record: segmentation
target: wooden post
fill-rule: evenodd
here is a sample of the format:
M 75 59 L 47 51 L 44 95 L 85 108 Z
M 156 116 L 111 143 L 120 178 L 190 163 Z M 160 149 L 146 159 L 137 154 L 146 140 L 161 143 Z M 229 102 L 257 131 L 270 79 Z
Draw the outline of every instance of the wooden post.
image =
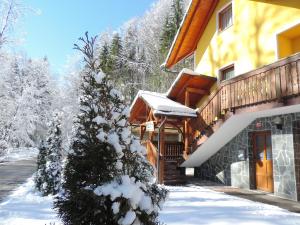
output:
M 147 128 L 143 125 L 140 125 L 140 141 L 142 141 L 143 140 L 146 129 Z
M 163 184 L 164 172 L 164 158 L 163 158 L 165 154 L 165 126 L 164 124 L 161 128 L 159 140 L 160 144 L 160 154 L 162 157 L 159 156 L 160 160 L 159 163 L 160 163 L 159 170 L 159 183 L 162 184 Z
M 184 122 L 184 138 L 185 136 L 184 145 L 184 158 L 186 158 L 189 153 L 189 132 L 188 119 L 185 119 Z M 187 89 L 185 92 L 185 106 L 189 107 L 190 103 L 189 93 Z

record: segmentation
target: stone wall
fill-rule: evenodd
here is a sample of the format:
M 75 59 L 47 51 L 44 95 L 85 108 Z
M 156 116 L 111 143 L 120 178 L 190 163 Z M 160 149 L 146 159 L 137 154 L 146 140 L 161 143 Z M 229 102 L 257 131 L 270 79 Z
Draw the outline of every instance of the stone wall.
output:
M 300 121 L 294 121 L 293 124 L 293 133 L 294 149 L 295 165 L 296 187 L 297 185 L 297 196 L 298 202 L 300 199 Z
M 272 136 L 273 171 L 274 185 L 274 194 L 278 196 L 290 199 L 297 200 L 297 196 L 295 168 L 294 146 L 293 133 L 293 124 L 300 120 L 300 113 L 295 114 L 289 114 L 280 116 L 283 122 L 283 129 L 277 129 L 277 128 L 273 121 L 275 117 L 261 118 L 255 120 L 228 143 L 217 153 L 213 156 L 200 167 L 195 169 L 195 176 L 205 180 L 210 180 L 219 182 L 224 184 L 242 188 L 252 189 L 256 189 L 255 180 L 255 164 L 253 157 L 252 134 L 257 131 L 270 131 Z M 299 161 L 295 161 L 299 164 L 299 184 L 300 182 L 300 153 L 299 156 Z M 255 126 L 258 122 L 262 126 Z

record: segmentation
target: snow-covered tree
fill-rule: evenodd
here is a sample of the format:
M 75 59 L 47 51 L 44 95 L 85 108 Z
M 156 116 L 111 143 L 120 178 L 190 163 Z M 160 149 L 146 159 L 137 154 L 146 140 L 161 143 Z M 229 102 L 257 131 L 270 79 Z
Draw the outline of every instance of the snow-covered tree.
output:
M 109 77 L 101 71 L 99 62 L 94 50 L 95 38 L 89 38 L 87 34 L 85 38 L 81 38 L 84 44 L 83 48 L 76 44 L 76 48 L 83 52 L 86 64 L 83 74 L 80 101 L 80 110 L 76 123 L 77 130 L 71 146 L 73 151 L 68 155 L 64 173 L 65 182 L 63 183 L 61 195 L 56 198 L 55 207 L 65 224 L 85 224 L 94 225 L 98 224 L 117 225 L 153 225 L 158 223 L 157 219 L 158 211 L 167 194 L 166 190 L 154 183 L 152 167 L 144 157 L 145 149 L 140 144 L 138 140 L 132 136 L 127 120 L 129 109 L 124 105 L 121 93 L 113 88 Z
M 192 68 L 193 64 L 191 59 L 185 60 L 187 62 L 179 63 L 173 72 L 162 71 L 160 66 L 164 63 L 168 51 L 181 22 L 183 14 L 187 7 L 190 0 L 157 0 L 147 12 L 141 17 L 132 19 L 128 21 L 116 31 L 111 33 L 106 32 L 101 34 L 96 51 L 98 55 L 102 58 L 101 64 L 102 71 L 110 74 L 111 78 L 115 83 L 118 88 L 123 94 L 127 102 L 131 102 L 139 89 L 161 92 L 165 92 L 170 85 L 174 80 L 178 73 L 183 67 Z
M 9 34 L 13 29 L 14 25 L 16 24 L 17 20 L 22 13 L 22 9 L 21 4 L 18 0 L 0 0 L 0 49 L 4 44 L 8 42 L 9 38 L 8 39 Z
M 58 91 L 56 98 L 57 100 L 54 105 L 54 108 L 62 111 L 62 130 L 63 148 L 64 150 L 63 155 L 65 155 L 69 149 L 72 136 L 73 136 L 73 123 L 75 118 L 79 111 L 79 106 L 78 102 L 81 76 L 82 66 L 82 62 L 81 64 L 82 58 L 77 54 L 76 54 L 69 58 L 64 71 L 65 76 L 64 76 L 63 80 L 59 82 L 59 86 L 57 87 Z
M 36 182 L 36 186 L 39 191 L 45 195 L 53 194 L 53 195 L 57 194 L 60 189 L 61 184 L 62 164 L 62 147 L 61 124 L 61 113 L 55 112 L 53 117 L 53 121 L 50 123 L 50 127 L 46 143 L 41 145 L 37 163 L 37 171 L 35 180 Z
M 161 41 L 161 52 L 165 57 L 169 50 L 176 34 L 180 26 L 183 16 L 183 0 L 172 0 L 171 10 L 170 11 L 168 16 L 166 17 L 164 25 L 162 30 Z
M 53 92 L 53 87 L 50 75 L 48 62 L 46 59 L 34 60 L 29 60 L 21 56 L 16 56 L 11 60 L 7 70 L 2 74 L 0 74 L 1 80 L 0 100 L 2 104 L 0 106 L 0 123 L 4 124 L 0 127 L 1 139 L 6 141 L 10 147 L 27 147 L 36 146 L 45 135 L 47 128 L 46 124 L 50 117 L 52 112 Z
M 39 147 L 38 146 L 39 152 L 37 159 L 37 171 L 35 175 L 35 183 L 36 189 L 42 193 L 44 192 L 44 188 L 43 184 L 45 183 L 46 171 L 46 166 L 47 150 L 46 146 L 44 141 L 41 141 L 41 143 Z

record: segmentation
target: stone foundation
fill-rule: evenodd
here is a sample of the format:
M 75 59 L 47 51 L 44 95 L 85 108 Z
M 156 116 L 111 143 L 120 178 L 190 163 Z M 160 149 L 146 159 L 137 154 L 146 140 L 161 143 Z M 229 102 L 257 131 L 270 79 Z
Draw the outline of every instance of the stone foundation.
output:
M 253 159 L 252 132 L 263 131 L 271 131 L 273 163 L 274 195 L 294 200 L 297 200 L 297 193 L 300 193 L 300 113 L 295 114 L 280 115 L 283 122 L 282 130 L 277 128 L 273 121 L 278 116 L 257 119 L 235 137 L 218 152 L 198 168 L 195 169 L 195 176 L 205 180 L 210 180 L 224 184 L 241 188 L 252 189 L 256 189 L 255 178 L 255 164 Z M 296 182 L 298 183 L 298 189 L 297 191 Z M 256 126 L 258 122 L 261 126 Z

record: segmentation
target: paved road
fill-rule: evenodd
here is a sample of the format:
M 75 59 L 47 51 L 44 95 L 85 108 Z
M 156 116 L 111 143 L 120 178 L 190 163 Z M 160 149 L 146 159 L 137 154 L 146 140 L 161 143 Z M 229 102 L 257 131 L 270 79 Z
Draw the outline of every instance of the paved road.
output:
M 8 162 L 0 163 L 0 203 L 4 198 L 9 195 L 9 193 L 21 184 L 25 182 L 27 178 L 28 178 L 35 172 L 36 168 L 36 161 L 34 160 L 20 160 L 22 161 Z

